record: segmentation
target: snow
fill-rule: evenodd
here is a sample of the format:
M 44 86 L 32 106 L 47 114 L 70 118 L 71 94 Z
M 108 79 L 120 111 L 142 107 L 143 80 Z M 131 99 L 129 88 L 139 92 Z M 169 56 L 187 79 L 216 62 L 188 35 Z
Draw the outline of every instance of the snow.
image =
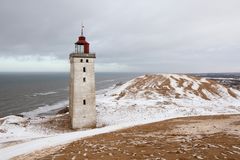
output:
M 11 142 L 24 140 L 25 141 L 29 139 L 43 137 L 47 136 L 47 134 L 40 128 L 34 126 L 34 122 L 39 123 L 46 121 L 39 118 L 32 119 L 31 122 L 28 118 L 24 118 L 17 116 L 15 116 L 11 115 L 13 116 L 8 116 L 0 119 L 3 123 L 0 126 L 0 130 L 2 130 L 2 132 L 0 132 L 0 148 L 4 147 L 4 144 L 7 143 Z M 28 124 L 31 123 L 31 125 Z
M 63 144 L 69 143 L 75 140 L 81 139 L 82 138 L 100 134 L 111 132 L 121 129 L 129 127 L 129 125 L 127 124 L 123 124 L 119 125 L 109 126 L 106 127 L 94 129 L 90 130 L 73 132 L 69 133 L 61 134 L 55 136 L 51 136 L 46 138 L 42 138 L 40 139 L 34 140 L 20 144 L 19 144 L 1 149 L 0 150 L 0 154 L 3 160 L 4 159 L 9 159 L 14 157 L 18 155 L 25 154 L 29 153 L 46 148 Z
M 143 96 L 144 89 L 137 92 L 135 96 L 133 96 L 126 90 L 127 86 L 132 85 L 136 80 L 136 79 L 129 82 L 118 88 L 114 88 L 109 91 L 107 89 L 104 94 L 97 95 L 98 113 L 98 122 L 103 123 L 100 125 L 112 125 L 121 123 L 134 122 L 139 123 L 145 120 L 150 120 L 154 121 L 163 120 L 169 117 L 176 117 L 188 115 L 208 115 L 228 113 L 232 114 L 236 113 L 240 113 L 240 102 L 239 98 L 235 98 L 229 95 L 226 88 L 220 85 L 217 85 L 220 96 L 211 93 L 207 90 L 203 88 L 202 92 L 205 93 L 210 100 L 203 99 L 202 97 L 192 94 L 188 92 L 184 92 L 184 88 L 178 86 L 176 80 L 181 78 L 185 80 L 188 84 L 192 83 L 192 89 L 197 89 L 202 82 L 209 82 L 204 78 L 200 79 L 199 81 L 184 75 L 164 74 L 163 76 L 170 79 L 170 84 L 175 90 L 175 92 L 181 94 L 181 95 L 186 94 L 186 96 L 182 98 L 174 98 L 171 96 L 165 96 L 157 94 L 153 91 L 151 99 Z M 115 99 L 123 90 L 126 94 L 126 95 L 118 100 Z M 152 79 L 145 84 L 149 87 L 153 87 Z
M 200 82 L 210 83 L 209 82 L 206 78 L 201 78 Z
M 36 115 L 44 111 L 46 108 L 39 108 L 39 109 L 29 113 L 25 113 L 26 117 L 10 116 L 0 119 L 0 154 L 5 160 L 19 155 L 28 153 L 45 148 L 68 143 L 81 138 L 98 134 L 105 133 L 132 126 L 142 124 L 179 117 L 202 115 L 231 114 L 235 114 L 240 113 L 240 92 L 232 89 L 232 91 L 238 95 L 238 98 L 231 97 L 226 88 L 221 85 L 215 85 L 220 96 L 211 93 L 206 89 L 201 90 L 210 100 L 203 99 L 203 98 L 194 94 L 185 91 L 185 87 L 191 85 L 193 90 L 197 91 L 202 82 L 209 83 L 204 77 L 199 80 L 184 75 L 168 74 L 164 74 L 163 77 L 170 80 L 170 88 L 174 89 L 173 95 L 167 96 L 159 94 L 155 89 L 163 82 L 161 80 L 156 82 L 155 78 L 148 81 L 146 83 L 140 90 L 136 87 L 131 85 L 138 81 L 143 79 L 146 80 L 147 76 L 142 76 L 127 82 L 120 86 L 116 85 L 106 89 L 97 92 L 97 127 L 103 127 L 84 131 L 78 131 L 60 134 L 52 131 L 44 130 L 36 125 L 48 120 L 49 118 L 44 118 L 36 117 Z M 5 144 L 13 141 L 18 141 L 22 140 L 23 142 L 10 146 L 6 146 Z M 183 79 L 186 83 L 182 86 L 178 86 L 178 80 Z M 49 110 L 54 109 L 59 107 L 59 104 L 55 106 L 49 106 Z M 125 92 L 125 95 L 119 99 L 117 98 L 121 92 Z M 175 93 L 177 93 L 183 96 L 180 98 L 175 98 Z M 149 95 L 145 95 L 145 91 L 150 91 Z M 128 90 L 129 86 L 133 87 L 131 91 Z M 62 102 L 62 104 L 66 105 L 67 101 Z M 134 96 L 132 91 L 134 91 Z

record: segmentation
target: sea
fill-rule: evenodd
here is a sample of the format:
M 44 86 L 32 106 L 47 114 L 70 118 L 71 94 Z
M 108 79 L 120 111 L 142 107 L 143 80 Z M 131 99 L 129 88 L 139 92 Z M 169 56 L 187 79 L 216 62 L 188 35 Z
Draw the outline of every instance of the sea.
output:
M 69 77 L 69 73 L 0 73 L 0 117 L 4 117 L 10 115 L 38 114 L 47 114 L 57 112 L 61 108 L 65 108 L 68 104 L 68 93 Z M 123 83 L 137 76 L 142 75 L 141 73 L 96 73 L 96 90 L 105 89 L 114 85 L 118 83 Z

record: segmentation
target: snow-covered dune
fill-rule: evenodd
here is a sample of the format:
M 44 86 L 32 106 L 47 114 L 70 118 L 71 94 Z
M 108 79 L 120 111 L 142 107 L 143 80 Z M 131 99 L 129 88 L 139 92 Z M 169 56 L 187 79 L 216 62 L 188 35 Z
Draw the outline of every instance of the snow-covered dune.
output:
M 112 96 L 117 96 L 116 99 L 126 98 L 137 99 L 135 98 L 156 99 L 160 97 L 182 98 L 199 98 L 207 100 L 226 99 L 240 99 L 240 92 L 236 90 L 223 86 L 214 81 L 203 78 L 184 75 L 170 74 L 163 74 L 161 75 L 147 75 L 136 78 L 128 82 L 123 85 L 112 90 Z
M 158 75 L 146 75 L 136 78 L 121 85 L 117 85 L 114 87 L 105 91 L 105 93 L 99 94 L 97 98 L 99 123 L 104 123 L 104 125 L 115 124 L 125 122 L 138 123 L 144 121 L 153 121 L 182 116 L 215 114 L 240 113 L 240 91 L 226 87 L 214 81 L 203 78 L 184 75 L 172 74 L 160 74 Z

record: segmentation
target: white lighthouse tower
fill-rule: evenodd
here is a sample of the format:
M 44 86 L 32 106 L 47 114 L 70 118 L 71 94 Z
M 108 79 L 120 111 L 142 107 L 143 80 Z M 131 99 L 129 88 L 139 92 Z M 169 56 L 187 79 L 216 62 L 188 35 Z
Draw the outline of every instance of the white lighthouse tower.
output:
M 70 54 L 70 75 L 69 98 L 69 112 L 71 119 L 71 125 L 73 129 L 92 128 L 96 126 L 96 107 L 95 84 L 95 79 L 94 62 L 96 57 L 94 53 L 89 53 L 89 44 L 86 39 L 83 35 L 83 27 L 82 25 L 81 34 L 78 40 L 75 44 L 75 52 Z

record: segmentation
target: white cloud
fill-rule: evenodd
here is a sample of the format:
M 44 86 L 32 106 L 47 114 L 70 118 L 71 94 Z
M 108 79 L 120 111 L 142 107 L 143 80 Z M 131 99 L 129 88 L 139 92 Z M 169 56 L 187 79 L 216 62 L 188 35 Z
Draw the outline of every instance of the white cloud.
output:
M 64 60 L 60 60 L 53 57 L 45 56 L 18 56 L 20 57 L 12 58 L 14 57 L 8 58 L 6 58 L 0 57 L 0 72 L 50 72 L 66 72 L 69 70 L 68 61 Z

